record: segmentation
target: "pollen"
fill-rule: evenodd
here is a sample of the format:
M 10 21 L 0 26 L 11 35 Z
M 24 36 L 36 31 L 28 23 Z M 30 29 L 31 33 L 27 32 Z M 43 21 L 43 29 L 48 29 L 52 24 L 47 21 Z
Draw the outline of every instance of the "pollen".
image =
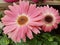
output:
M 28 21 L 28 17 L 23 15 L 24 16 L 20 16 L 17 21 L 19 25 L 23 25 L 27 23 Z

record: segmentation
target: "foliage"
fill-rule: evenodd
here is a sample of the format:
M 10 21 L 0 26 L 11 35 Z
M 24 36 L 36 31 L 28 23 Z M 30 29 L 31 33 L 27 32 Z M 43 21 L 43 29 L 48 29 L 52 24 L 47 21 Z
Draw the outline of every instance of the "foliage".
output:
M 2 14 L 4 13 L 0 12 L 0 21 L 3 16 Z

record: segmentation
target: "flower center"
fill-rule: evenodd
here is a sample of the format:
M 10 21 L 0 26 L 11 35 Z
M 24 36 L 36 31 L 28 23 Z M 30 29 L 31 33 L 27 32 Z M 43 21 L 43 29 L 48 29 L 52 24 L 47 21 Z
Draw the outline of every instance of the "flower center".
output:
M 46 21 L 44 22 L 51 23 L 53 21 L 53 17 L 48 15 L 47 15 L 44 20 Z
M 17 21 L 19 25 L 23 25 L 27 23 L 28 21 L 28 17 L 26 16 L 20 16 Z

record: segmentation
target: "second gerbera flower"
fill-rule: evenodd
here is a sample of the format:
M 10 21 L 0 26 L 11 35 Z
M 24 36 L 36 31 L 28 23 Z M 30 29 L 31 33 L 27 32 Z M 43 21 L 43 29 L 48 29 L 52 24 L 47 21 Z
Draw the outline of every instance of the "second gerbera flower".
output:
M 28 1 L 21 1 L 20 0 L 19 5 L 17 5 L 14 3 L 13 2 L 13 6 L 9 6 L 9 9 L 11 10 L 5 10 L 4 14 L 5 12 L 5 15 L 2 19 L 3 24 L 6 26 L 3 30 L 5 34 L 7 34 L 9 37 L 10 38 L 15 42 L 20 42 L 21 39 L 25 41 L 26 41 L 26 36 L 30 39 L 34 38 L 33 37 L 32 33 L 33 31 L 36 35 L 37 34 L 41 32 L 36 28 L 40 28 L 38 27 L 42 25 L 42 23 L 41 25 L 39 21 L 42 17 L 40 19 L 39 13 L 40 15 L 40 8 L 38 6 L 36 9 L 36 4 L 30 4 L 30 6 Z
M 58 10 L 57 10 L 52 7 L 50 7 L 47 5 L 48 6 L 41 7 L 41 15 L 43 15 L 44 16 L 42 20 L 41 21 L 43 25 L 42 28 L 45 32 L 50 32 L 52 29 L 57 28 L 60 21 L 60 18 Z

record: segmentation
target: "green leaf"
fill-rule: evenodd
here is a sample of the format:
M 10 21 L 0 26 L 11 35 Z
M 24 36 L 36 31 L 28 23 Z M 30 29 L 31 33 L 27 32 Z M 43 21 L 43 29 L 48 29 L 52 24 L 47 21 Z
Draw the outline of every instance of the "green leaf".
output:
M 42 45 L 42 41 L 38 41 L 37 44 L 38 45 Z
M 43 33 L 42 36 L 44 39 L 45 40 L 49 41 L 53 41 L 54 39 L 52 35 L 48 33 Z
M 22 42 L 20 43 L 16 43 L 16 45 L 24 45 Z
M 28 43 L 22 41 L 19 43 L 14 43 L 17 45 L 28 45 Z
M 3 13 L 1 11 L 0 14 L 0 21 L 3 16 Z
M 58 42 L 52 42 L 51 45 L 58 45 Z
M 53 41 L 54 40 L 53 37 L 49 37 L 48 40 L 49 41 Z
M 0 29 L 0 34 L 2 34 L 2 29 Z
M 54 42 L 46 41 L 48 42 L 44 42 L 43 45 L 58 45 L 58 42 Z
M 33 39 L 27 42 L 29 45 L 36 45 L 37 44 L 37 40 L 35 39 Z
M 9 43 L 9 39 L 5 36 L 3 37 L 2 37 L 0 41 L 0 45 L 8 45 Z

